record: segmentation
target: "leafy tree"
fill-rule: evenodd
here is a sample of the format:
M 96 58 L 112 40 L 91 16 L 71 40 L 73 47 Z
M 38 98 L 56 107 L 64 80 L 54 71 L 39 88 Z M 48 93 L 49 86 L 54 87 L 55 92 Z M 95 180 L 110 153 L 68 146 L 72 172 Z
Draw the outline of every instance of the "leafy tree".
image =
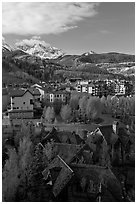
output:
M 37 144 L 39 145 L 36 145 L 32 159 L 29 166 L 28 177 L 28 186 L 30 187 L 34 187 L 34 185 L 37 189 L 36 185 L 37 186 L 41 183 L 41 179 L 43 179 L 42 174 L 42 172 L 47 165 L 47 161 L 49 161 L 45 158 L 45 154 L 44 156 L 43 151 L 44 151 L 42 146 L 40 145 L 42 144 Z
M 43 154 L 48 161 L 49 163 L 57 154 L 57 149 L 55 145 L 54 146 L 54 141 L 50 141 L 52 142 L 47 142 L 44 147 Z
M 86 113 L 89 120 L 94 120 L 98 118 L 100 118 L 102 110 L 102 105 L 99 98 L 95 97 L 90 97 L 88 100 L 87 104 Z
M 106 110 L 108 114 L 111 114 L 112 112 L 112 105 L 111 100 L 112 96 L 108 95 L 107 97 L 106 104 Z
M 43 115 L 42 113 L 43 117 L 45 117 L 46 112 L 47 108 L 45 105 L 43 109 Z
M 63 120 L 67 122 L 71 117 L 72 115 L 72 110 L 70 106 L 68 105 L 64 105 L 61 109 L 61 116 Z
M 71 97 L 70 102 L 70 106 L 72 109 L 73 110 L 77 110 L 78 109 L 79 101 L 79 96 L 78 95 L 74 95 L 72 96 Z
M 15 201 L 16 199 L 16 195 L 18 187 L 20 182 L 19 175 L 18 156 L 15 150 L 16 149 L 9 149 L 8 156 L 9 154 L 9 159 L 7 160 L 3 170 L 2 181 L 2 193 L 3 201 L 10 202 Z
M 102 113 L 106 113 L 106 97 L 104 96 L 102 96 L 100 100 L 100 101 L 102 105 Z
M 59 114 L 61 110 L 62 105 L 62 101 L 60 100 L 55 100 L 53 103 L 53 105 L 54 111 L 56 115 L 60 115 Z
M 23 137 L 24 138 L 20 140 L 18 151 L 19 165 L 20 184 L 18 190 L 17 194 L 17 198 L 19 201 L 26 198 L 27 194 L 28 186 L 28 175 L 29 167 L 32 157 L 33 144 L 32 143 L 30 139 L 29 135 L 27 135 Z
M 115 114 L 117 112 L 119 100 L 116 96 L 113 96 L 111 99 L 111 105 L 112 109 L 111 109 L 113 114 Z
M 82 96 L 84 97 L 80 98 L 79 103 L 79 110 L 80 108 L 82 118 L 84 118 L 86 110 L 87 104 L 87 96 Z
M 49 122 L 49 123 L 53 122 L 54 118 L 55 120 L 55 115 L 54 108 L 52 107 L 48 107 L 45 114 L 45 120 Z
M 22 172 L 20 173 L 25 173 L 26 168 L 27 170 L 28 165 L 31 160 L 32 154 L 32 145 L 33 145 L 29 137 L 27 136 L 26 136 L 21 140 L 20 141 L 19 147 L 18 149 L 19 161 L 19 165 Z
M 130 98 L 128 98 L 130 102 L 130 114 L 134 116 L 135 116 L 135 95 Z

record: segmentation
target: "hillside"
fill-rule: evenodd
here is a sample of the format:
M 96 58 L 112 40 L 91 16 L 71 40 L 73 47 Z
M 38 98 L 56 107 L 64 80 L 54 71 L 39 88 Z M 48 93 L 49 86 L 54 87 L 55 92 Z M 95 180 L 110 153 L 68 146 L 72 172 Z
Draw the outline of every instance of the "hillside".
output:
M 133 62 L 135 61 L 135 57 L 134 55 L 130 55 L 121 53 L 109 52 L 111 53 L 94 54 L 90 54 L 87 56 L 85 56 L 85 54 L 80 56 L 79 60 L 82 62 L 87 63 L 97 63 L 95 64 L 100 63 L 114 63 L 129 62 Z
M 63 80 L 70 77 L 78 77 L 92 79 L 97 79 L 121 77 L 134 77 L 135 69 L 135 56 L 121 53 L 113 53 L 115 52 L 98 54 L 92 51 L 85 53 L 81 55 L 64 55 L 62 54 L 57 57 L 58 49 L 53 48 L 55 52 L 53 54 L 53 50 L 48 47 L 52 47 L 44 42 L 37 41 L 36 45 L 37 49 L 37 53 L 30 53 L 25 51 L 36 47 L 32 45 L 32 40 L 31 42 L 31 46 L 28 47 L 28 44 L 21 49 L 21 44 L 15 49 L 11 49 L 9 45 L 4 41 L 2 48 L 2 60 L 3 80 L 5 84 L 8 81 L 12 81 L 11 75 L 19 79 L 32 81 L 34 76 L 34 80 L 41 80 L 45 81 L 52 80 Z M 50 56 L 50 58 L 41 57 L 41 50 L 42 48 L 45 56 Z M 41 48 L 39 48 L 40 44 Z
M 8 61 L 8 60 L 3 58 L 2 61 L 2 81 L 3 85 L 10 84 L 14 84 L 14 83 L 18 84 L 25 83 L 29 83 L 29 84 L 33 82 L 38 82 L 38 79 L 37 79 L 31 75 L 30 75 L 26 72 L 25 72 L 20 69 L 19 68 L 12 60 Z

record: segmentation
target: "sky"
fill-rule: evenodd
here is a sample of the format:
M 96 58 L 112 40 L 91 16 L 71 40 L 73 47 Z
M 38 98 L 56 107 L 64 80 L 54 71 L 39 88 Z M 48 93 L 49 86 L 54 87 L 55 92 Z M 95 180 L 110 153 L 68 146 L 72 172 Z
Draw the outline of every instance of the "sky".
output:
M 48 3 L 44 2 L 2 2 L 2 34 L 6 42 L 12 46 L 21 40 L 26 39 L 30 39 L 35 36 L 35 39 L 40 39 L 53 46 L 63 50 L 67 54 L 81 54 L 92 50 L 97 53 L 116 52 L 120 52 L 124 53 L 135 54 L 135 2 L 100 2 L 96 3 L 88 2 L 81 3 L 83 2 L 52 2 Z

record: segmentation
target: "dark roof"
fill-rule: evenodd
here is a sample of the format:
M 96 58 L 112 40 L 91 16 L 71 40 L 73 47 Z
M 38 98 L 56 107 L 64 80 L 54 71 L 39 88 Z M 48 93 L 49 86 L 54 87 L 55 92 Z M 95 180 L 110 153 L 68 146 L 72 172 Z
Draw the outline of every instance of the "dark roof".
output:
M 107 143 L 107 144 L 111 144 L 112 140 L 111 142 L 112 136 L 111 138 L 112 134 L 115 135 L 115 133 L 114 133 L 112 125 L 107 125 L 105 126 L 100 126 L 99 128 L 105 139 Z
M 53 127 L 51 131 L 43 138 L 41 142 L 43 146 L 46 142 L 47 144 L 47 141 L 53 139 L 55 143 L 56 142 L 60 142 L 60 139 L 57 135 L 57 130 Z
M 69 165 L 72 170 L 73 170 L 75 175 L 80 179 L 84 178 L 83 177 L 87 178 L 87 181 L 89 181 L 91 180 L 96 183 L 97 182 L 102 182 L 104 186 L 108 189 L 116 200 L 121 200 L 122 198 L 122 193 L 119 181 L 117 179 L 111 170 L 111 169 L 104 167 L 94 165 L 80 164 L 71 164 Z
M 32 88 L 28 88 L 30 89 L 24 89 L 26 90 L 19 89 L 13 90 L 10 92 L 10 96 L 13 97 L 20 97 L 23 96 L 28 90 L 33 96 L 36 95 L 40 95 L 40 93 L 38 89 Z
M 15 89 L 11 91 L 10 94 L 11 97 L 19 97 L 23 96 L 26 91 L 25 90 L 17 89 L 15 91 Z
M 59 143 L 54 143 L 56 151 L 57 156 L 58 155 L 68 164 L 71 160 L 77 153 L 81 148 L 81 147 L 82 146 L 73 144 Z
M 57 135 L 61 142 L 66 143 L 73 144 L 77 144 L 77 145 L 82 143 L 84 140 L 80 138 L 80 136 L 74 132 L 64 131 L 59 131 Z
M 63 159 L 58 155 L 49 165 L 42 173 L 45 178 L 47 178 L 48 173 L 50 169 L 59 168 L 61 168 L 60 171 L 58 171 L 56 176 L 58 177 L 54 178 L 53 193 L 55 197 L 59 194 L 66 185 L 70 180 L 74 174 L 73 170 L 69 167 Z
M 93 183 L 97 184 L 102 183 L 102 184 L 113 196 L 116 200 L 117 201 L 121 201 L 122 195 L 122 193 L 119 181 L 117 179 L 111 170 L 111 169 L 108 168 L 95 165 L 79 164 L 71 164 L 67 165 L 65 161 L 59 156 L 57 156 L 49 165 L 43 172 L 43 175 L 46 179 L 49 171 L 49 169 L 51 173 L 53 169 L 55 172 L 57 169 L 56 175 L 53 173 L 51 176 L 53 175 L 53 181 L 54 179 L 53 188 L 53 193 L 55 197 L 59 194 L 68 183 L 72 177 L 73 175 L 73 181 L 79 180 L 79 184 L 81 182 L 84 177 L 86 180 L 87 185 L 90 185 L 90 182 L 93 181 Z
M 84 159 L 84 163 L 89 164 L 93 163 L 92 162 L 92 158 L 91 153 L 92 151 L 90 147 L 88 147 L 90 146 L 86 144 L 82 146 L 78 152 L 76 152 L 75 156 L 71 159 L 70 163 L 75 163 L 75 159 L 76 160 L 82 161 L 80 160 Z

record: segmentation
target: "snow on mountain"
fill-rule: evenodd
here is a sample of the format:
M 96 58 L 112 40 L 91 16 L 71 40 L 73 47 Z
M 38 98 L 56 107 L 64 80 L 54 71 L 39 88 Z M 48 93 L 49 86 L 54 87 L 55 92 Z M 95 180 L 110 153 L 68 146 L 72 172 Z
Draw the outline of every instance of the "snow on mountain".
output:
M 63 51 L 57 48 L 53 47 L 49 44 L 44 41 L 42 41 L 38 38 L 33 38 L 29 40 L 26 39 L 16 43 L 16 48 L 21 50 L 31 55 L 33 55 L 37 56 L 41 58 L 50 59 L 57 59 L 59 57 L 64 55 Z
M 97 54 L 93 51 L 90 51 L 83 54 L 83 55 L 87 56 L 93 54 Z
M 8 51 L 12 51 L 13 50 L 10 45 L 7 44 L 4 37 L 2 37 L 2 50 L 3 52 Z

